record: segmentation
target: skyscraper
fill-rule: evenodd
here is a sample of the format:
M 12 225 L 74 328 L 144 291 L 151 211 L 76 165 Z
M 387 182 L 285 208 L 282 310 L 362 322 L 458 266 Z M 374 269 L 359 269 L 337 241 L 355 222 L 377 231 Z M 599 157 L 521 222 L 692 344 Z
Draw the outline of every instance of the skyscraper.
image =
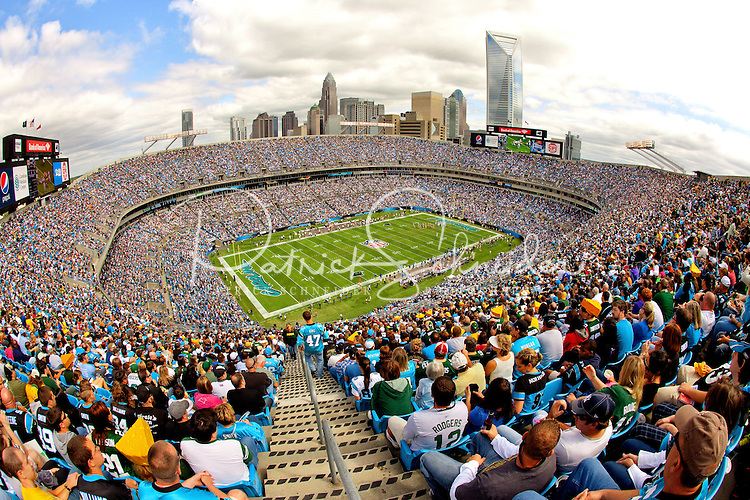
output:
M 381 115 L 385 114 L 385 107 L 381 104 L 375 104 L 374 101 L 370 101 L 354 97 L 342 98 L 340 102 L 340 110 L 344 121 L 361 123 L 370 122 L 375 118 Z M 368 134 L 372 127 L 361 125 L 355 126 L 346 126 L 343 133 L 354 134 Z
M 487 124 L 503 126 L 523 126 L 523 76 L 520 37 L 489 32 L 486 35 L 487 104 Z
M 307 135 L 323 135 L 325 131 L 325 118 L 323 114 L 318 105 L 313 105 L 308 112 L 307 129 Z
M 247 125 L 245 117 L 238 117 L 234 116 L 230 118 L 230 141 L 245 140 L 247 139 Z
M 443 116 L 444 116 L 443 120 L 445 125 L 446 133 L 446 140 L 459 139 L 459 104 L 456 98 L 452 95 L 449 97 L 444 99 Z
M 291 136 L 293 130 L 299 126 L 297 117 L 293 111 L 287 111 L 282 117 L 282 136 Z
M 462 91 L 460 89 L 456 89 L 450 96 L 453 97 L 457 100 L 459 107 L 459 120 L 458 131 L 459 137 L 463 137 L 465 131 L 469 129 L 467 122 L 467 102 Z
M 183 132 L 192 131 L 193 129 L 193 112 L 192 108 L 187 110 L 182 110 L 181 119 L 181 129 Z M 182 143 L 183 147 L 192 146 L 194 141 L 195 135 L 191 136 L 186 136 L 182 137 Z
M 338 104 L 336 83 L 330 71 L 326 76 L 323 83 L 321 98 L 319 102 L 319 107 L 325 120 L 329 116 L 338 114 Z
M 253 120 L 252 125 L 252 138 L 264 138 L 273 137 L 273 117 L 271 117 L 265 112 L 260 114 Z
M 425 121 L 436 122 L 440 125 L 444 125 L 443 116 L 443 95 L 437 92 L 427 91 L 421 92 L 413 92 L 411 97 L 412 103 L 412 110 L 420 113 Z

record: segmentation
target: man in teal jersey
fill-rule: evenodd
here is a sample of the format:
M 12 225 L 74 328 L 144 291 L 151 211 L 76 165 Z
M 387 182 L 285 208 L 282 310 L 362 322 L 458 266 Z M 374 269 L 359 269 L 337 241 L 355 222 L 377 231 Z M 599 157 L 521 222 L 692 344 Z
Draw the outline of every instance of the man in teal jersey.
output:
M 304 347 L 304 357 L 314 377 L 316 373 L 319 379 L 322 375 L 324 364 L 323 359 L 324 341 L 328 339 L 328 336 L 323 325 L 312 321 L 312 314 L 307 309 L 303 313 L 303 319 L 307 323 L 300 328 L 298 342 L 301 351 Z M 314 359 L 317 364 L 317 372 L 314 364 Z

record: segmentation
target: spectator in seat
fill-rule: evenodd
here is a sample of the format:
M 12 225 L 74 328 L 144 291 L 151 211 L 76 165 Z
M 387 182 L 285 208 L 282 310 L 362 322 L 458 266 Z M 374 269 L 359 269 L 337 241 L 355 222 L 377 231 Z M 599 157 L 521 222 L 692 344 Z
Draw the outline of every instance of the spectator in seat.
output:
M 724 457 L 728 439 L 727 424 L 721 415 L 710 411 L 700 412 L 689 405 L 680 409 L 675 416 L 674 423 L 677 433 L 667 454 L 663 475 L 663 489 L 648 491 L 641 499 L 691 499 L 696 497 L 704 481 L 715 473 Z M 625 500 L 639 495 L 639 490 L 621 490 L 600 462 L 593 457 L 582 461 L 564 484 L 562 492 L 558 497 L 563 500 L 569 500 L 575 497 L 588 500 L 604 499 L 609 500 Z M 588 490 L 588 494 L 578 497 L 584 490 Z
M 451 359 L 451 366 L 457 374 L 455 381 L 455 396 L 457 397 L 465 393 L 466 388 L 473 384 L 477 384 L 479 392 L 483 392 L 486 388 L 486 381 L 481 363 L 473 363 L 469 358 L 467 350 L 463 350 L 454 354 Z
M 613 301 L 612 308 L 612 317 L 616 320 L 617 332 L 617 355 L 612 360 L 618 360 L 633 349 L 633 343 L 634 335 L 632 326 L 626 317 L 630 310 L 628 303 L 620 299 Z
M 247 496 L 240 490 L 233 489 L 228 493 L 224 493 L 216 488 L 214 481 L 209 472 L 203 471 L 180 483 L 180 458 L 174 446 L 166 441 L 157 441 L 150 447 L 147 458 L 148 463 L 154 477 L 154 483 L 142 482 L 138 489 L 139 500 L 213 500 L 220 499 L 247 500 Z M 208 491 L 196 488 L 196 486 L 205 487 Z
M 465 403 L 461 401 L 455 401 L 455 382 L 445 375 L 436 379 L 431 388 L 434 404 L 433 408 L 417 411 L 407 421 L 397 415 L 389 418 L 386 436 L 396 448 L 400 448 L 401 439 L 405 439 L 413 451 L 424 449 L 438 449 L 448 447 L 459 441 L 462 435 L 468 419 L 468 409 Z
M 494 466 L 478 470 L 487 459 L 480 454 L 474 454 L 463 464 L 437 451 L 428 452 L 421 459 L 420 467 L 431 489 L 432 498 L 440 499 L 475 500 L 473 499 L 511 500 L 517 493 L 528 490 L 540 492 L 549 484 L 555 474 L 555 447 L 558 443 L 561 432 L 559 427 L 554 421 L 544 420 L 534 426 L 523 437 L 516 453 L 507 460 Z
M 124 481 L 107 480 L 104 475 L 103 468 L 105 458 L 100 448 L 90 438 L 83 436 L 75 436 L 67 445 L 67 451 L 72 464 L 84 474 L 78 477 L 76 485 L 83 498 L 114 500 L 132 500 L 131 489 L 137 489 L 137 483 L 129 478 Z
M 511 350 L 511 336 L 501 334 L 490 337 L 489 344 L 495 356 L 485 365 L 485 375 L 489 384 L 495 379 L 501 377 L 511 381 L 515 364 L 515 358 Z
M 226 486 L 250 479 L 248 465 L 252 461 L 253 455 L 251 451 L 237 440 L 217 440 L 217 419 L 213 409 L 204 409 L 196 411 L 192 418 L 192 438 L 187 438 L 182 441 L 180 446 L 182 455 L 194 471 L 208 471 L 217 486 Z
M 412 389 L 409 380 L 405 378 L 400 378 L 400 372 L 398 364 L 390 359 L 386 359 L 381 364 L 380 374 L 383 380 L 375 384 L 373 388 L 371 402 L 371 409 L 379 415 L 403 415 L 411 413 L 415 410 L 411 403 Z
M 207 376 L 200 376 L 197 382 L 197 391 L 194 395 L 195 406 L 197 410 L 204 409 L 211 409 L 225 401 L 212 393 L 213 387 Z
M 52 499 L 67 500 L 71 491 L 76 485 L 78 480 L 79 474 L 73 473 L 68 476 L 65 482 L 47 491 L 40 488 L 36 483 L 38 475 L 37 470 L 32 464 L 27 455 L 21 448 L 9 447 L 2 450 L 2 463 L 4 470 L 10 478 L 20 481 L 22 492 L 22 498 L 25 500 L 37 500 Z
M 359 355 L 358 362 L 362 375 L 355 376 L 352 380 L 351 387 L 351 392 L 355 399 L 359 400 L 363 398 L 371 398 L 372 394 L 372 390 L 375 384 L 383 380 L 379 373 L 371 371 L 371 363 L 370 359 L 363 355 Z M 442 364 L 440 373 L 442 374 Z
M 261 388 L 257 387 L 250 388 L 246 387 L 246 380 L 242 373 L 234 373 L 231 378 L 234 389 L 230 390 L 227 395 L 227 400 L 232 406 L 236 414 L 243 415 L 248 412 L 253 415 L 263 412 L 267 403 L 264 398 L 265 392 L 265 387 Z M 268 400 L 268 404 L 272 403 Z
M 420 380 L 416 391 L 415 400 L 416 404 L 422 409 L 430 408 L 434 405 L 434 401 L 431 390 L 433 383 L 436 379 L 444 374 L 444 366 L 438 361 L 432 360 L 434 361 L 429 362 L 426 368 L 427 377 Z

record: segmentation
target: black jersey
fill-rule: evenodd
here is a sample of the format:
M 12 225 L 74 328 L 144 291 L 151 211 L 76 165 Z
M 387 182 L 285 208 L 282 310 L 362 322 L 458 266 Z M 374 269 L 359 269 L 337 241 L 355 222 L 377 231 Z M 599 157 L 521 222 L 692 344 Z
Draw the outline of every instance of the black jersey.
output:
M 11 427 L 23 443 L 38 439 L 37 424 L 32 414 L 18 409 L 13 409 L 11 410 L 6 410 L 5 413 Z
M 47 414 L 51 408 L 42 407 L 41 405 L 37 411 L 37 431 L 40 444 L 42 448 L 48 457 L 63 458 L 57 451 L 54 440 L 54 430 L 47 422 Z
M 83 475 L 78 478 L 77 486 L 82 500 L 132 500 L 132 495 L 130 489 L 125 486 L 123 482 L 111 481 L 99 475 Z
M 111 408 L 111 413 L 113 418 L 113 422 L 115 426 L 116 433 L 121 436 L 132 426 L 136 419 L 134 409 L 124 403 L 114 403 Z

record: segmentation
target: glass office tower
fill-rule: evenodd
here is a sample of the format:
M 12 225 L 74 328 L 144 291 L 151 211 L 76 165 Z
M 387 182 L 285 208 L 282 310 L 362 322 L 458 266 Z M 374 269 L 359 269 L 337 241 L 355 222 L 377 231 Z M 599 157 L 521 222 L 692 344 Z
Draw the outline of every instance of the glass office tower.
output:
M 487 124 L 491 125 L 519 127 L 523 125 L 523 76 L 520 37 L 490 32 L 486 32 L 486 60 L 487 82 Z

